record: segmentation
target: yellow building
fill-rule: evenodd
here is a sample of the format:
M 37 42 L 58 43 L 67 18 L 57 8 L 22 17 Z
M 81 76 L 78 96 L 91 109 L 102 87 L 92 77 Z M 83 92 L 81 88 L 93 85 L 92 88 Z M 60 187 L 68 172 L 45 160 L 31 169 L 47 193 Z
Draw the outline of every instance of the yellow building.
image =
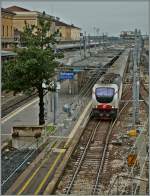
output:
M 58 20 L 56 20 L 55 23 L 56 30 L 60 30 L 59 31 L 61 35 L 61 41 L 70 41 L 71 40 L 71 36 L 70 25 L 67 24 Z
M 7 10 L 3 8 L 1 8 L 1 35 L 2 49 L 11 48 L 11 46 L 14 41 L 14 32 L 13 23 L 13 19 L 15 15 L 15 14 L 10 11 Z
M 12 7 L 8 7 L 6 10 L 10 11 L 16 14 L 14 15 L 13 20 L 13 24 L 15 31 L 15 32 L 19 33 L 17 32 L 23 31 L 23 30 L 25 26 L 25 20 L 26 22 L 26 23 L 30 25 L 34 25 L 38 26 L 39 20 L 41 16 L 42 18 L 42 13 L 37 11 L 33 11 L 16 6 L 10 6 Z M 52 19 L 53 19 L 53 17 L 49 15 L 45 14 L 45 20 L 50 21 L 51 21 L 51 28 L 49 34 L 54 33 L 55 29 L 55 24 Z M 18 35 L 15 35 L 17 36 L 16 41 L 18 37 Z
M 79 27 L 75 27 L 74 25 L 71 25 L 71 39 L 74 40 L 80 40 L 80 36 L 81 30 Z
M 75 25 L 70 25 L 58 20 L 55 20 L 55 25 L 57 30 L 58 29 L 61 34 L 61 41 L 79 41 L 80 39 L 80 33 L 81 29 L 77 27 L 73 26 Z

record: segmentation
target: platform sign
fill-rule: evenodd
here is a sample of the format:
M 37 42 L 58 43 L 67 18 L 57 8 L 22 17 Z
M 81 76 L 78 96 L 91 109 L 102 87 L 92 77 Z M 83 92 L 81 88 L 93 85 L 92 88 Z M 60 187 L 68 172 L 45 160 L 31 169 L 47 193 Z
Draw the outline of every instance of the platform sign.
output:
M 73 80 L 74 78 L 74 72 L 60 72 L 59 79 L 62 80 L 67 80 L 65 79 Z

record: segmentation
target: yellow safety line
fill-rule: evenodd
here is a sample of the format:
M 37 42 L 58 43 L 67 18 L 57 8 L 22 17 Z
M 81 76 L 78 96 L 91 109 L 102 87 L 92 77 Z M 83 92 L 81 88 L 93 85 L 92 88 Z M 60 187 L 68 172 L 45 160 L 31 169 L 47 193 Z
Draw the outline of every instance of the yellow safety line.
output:
M 47 160 L 46 158 L 34 172 L 30 178 L 29 178 L 21 189 L 17 194 L 18 195 L 20 195 L 26 188 L 34 177 L 37 173 L 39 170 L 44 164 Z M 55 144 L 56 143 L 52 144 L 55 145 Z
M 59 152 L 59 153 L 56 158 L 54 163 L 53 163 L 51 168 L 49 170 L 47 174 L 40 184 L 38 188 L 35 192 L 35 195 L 37 195 L 46 181 L 49 176 L 49 175 L 54 168 L 55 165 L 59 159 L 62 153 L 65 153 L 63 152 Z M 31 181 L 37 173 L 42 166 L 47 160 L 46 158 L 35 171 L 32 175 L 26 182 L 19 192 L 18 191 L 17 195 L 20 195 L 27 187 Z M 53 147 L 53 148 L 58 146 L 60 143 L 57 144 L 57 145 Z M 64 146 L 64 149 L 67 145 L 66 143 Z
M 56 164 L 60 157 L 61 157 L 62 153 L 65 153 L 63 152 L 59 152 L 59 153 L 56 158 L 54 163 L 53 163 L 51 168 L 49 170 L 47 174 L 44 178 L 35 192 L 34 195 L 37 195 L 40 191 L 43 186 L 47 180 L 50 174 L 54 168 Z M 66 143 L 64 146 L 64 149 L 67 145 Z
M 56 164 L 60 157 L 61 157 L 62 153 L 65 153 L 63 152 L 59 152 L 59 153 L 56 158 L 53 164 L 52 165 L 52 166 L 49 170 L 47 174 L 41 182 L 39 186 L 35 192 L 34 195 L 37 195 L 40 191 L 47 180 L 50 174 L 54 168 Z M 66 148 L 68 145 L 70 141 L 73 136 L 71 138 L 69 137 L 68 142 L 67 140 L 63 148 Z M 91 101 L 88 105 L 88 108 L 91 104 Z
M 47 180 L 50 174 L 54 168 L 57 162 L 60 158 L 63 152 L 60 152 L 57 156 L 57 157 L 52 165 L 52 166 L 49 170 L 47 174 L 41 182 L 34 194 L 35 195 L 37 195 L 40 191 L 43 186 Z
M 48 178 L 50 174 L 54 168 L 56 164 L 60 157 L 61 157 L 62 153 L 65 153 L 63 152 L 59 152 L 59 153 L 56 158 L 55 161 L 52 166 L 49 170 L 47 174 L 44 178 L 35 192 L 34 195 L 37 195 L 40 191 L 43 186 Z M 66 145 L 66 143 L 64 146 L 65 149 Z

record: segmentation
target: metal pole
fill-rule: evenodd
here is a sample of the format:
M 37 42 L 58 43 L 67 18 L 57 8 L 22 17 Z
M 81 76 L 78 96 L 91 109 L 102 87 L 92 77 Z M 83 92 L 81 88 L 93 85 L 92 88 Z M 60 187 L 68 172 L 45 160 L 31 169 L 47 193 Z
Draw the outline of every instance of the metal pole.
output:
M 133 63 L 134 61 L 133 68 L 133 125 L 135 128 L 135 124 L 139 122 L 139 85 L 140 87 L 139 78 L 139 72 L 140 68 L 139 70 L 140 58 L 140 50 L 139 37 L 137 37 L 137 30 L 135 30 L 135 47 L 133 51 Z
M 90 34 L 88 34 L 88 40 L 89 52 L 90 54 Z
M 99 33 L 99 49 L 101 45 L 100 35 Z
M 96 44 L 95 35 L 96 27 L 94 27 L 94 36 L 95 48 L 95 52 L 96 50 Z
M 100 29 L 98 28 L 96 29 L 97 33 L 97 44 L 99 42 L 99 33 Z M 97 46 L 98 46 L 99 45 L 97 45 Z
M 105 48 L 104 39 L 104 32 L 103 35 L 103 50 Z
M 51 112 L 53 112 L 53 91 L 50 95 L 51 107 Z
M 133 87 L 132 85 L 133 93 L 133 127 L 135 127 L 135 120 L 136 116 L 135 118 L 136 108 L 136 67 L 137 63 L 136 65 L 135 54 L 135 50 L 134 48 L 132 55 L 133 53 Z
M 84 38 L 84 58 L 86 58 L 86 33 L 85 31 Z
M 53 93 L 54 99 L 54 116 L 53 123 L 55 126 L 56 122 L 56 93 L 55 92 Z
M 80 55 L 82 59 L 81 48 L 81 35 L 80 37 Z
M 55 126 L 56 122 L 56 113 L 57 107 L 56 94 L 56 81 L 54 81 L 54 119 L 53 123 Z

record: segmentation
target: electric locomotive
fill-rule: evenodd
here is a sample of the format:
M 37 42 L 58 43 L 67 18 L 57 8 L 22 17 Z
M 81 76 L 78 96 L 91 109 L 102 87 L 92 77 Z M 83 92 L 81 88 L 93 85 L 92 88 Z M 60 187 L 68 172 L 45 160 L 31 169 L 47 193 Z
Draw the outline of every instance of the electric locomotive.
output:
M 119 102 L 121 98 L 122 92 L 122 86 L 124 74 L 126 70 L 128 60 L 129 52 L 131 50 L 128 49 L 123 52 L 123 53 L 107 72 L 107 73 L 102 76 L 97 82 L 94 86 L 92 90 L 92 117 L 95 117 L 101 119 L 115 119 L 117 116 L 118 111 L 119 107 Z

